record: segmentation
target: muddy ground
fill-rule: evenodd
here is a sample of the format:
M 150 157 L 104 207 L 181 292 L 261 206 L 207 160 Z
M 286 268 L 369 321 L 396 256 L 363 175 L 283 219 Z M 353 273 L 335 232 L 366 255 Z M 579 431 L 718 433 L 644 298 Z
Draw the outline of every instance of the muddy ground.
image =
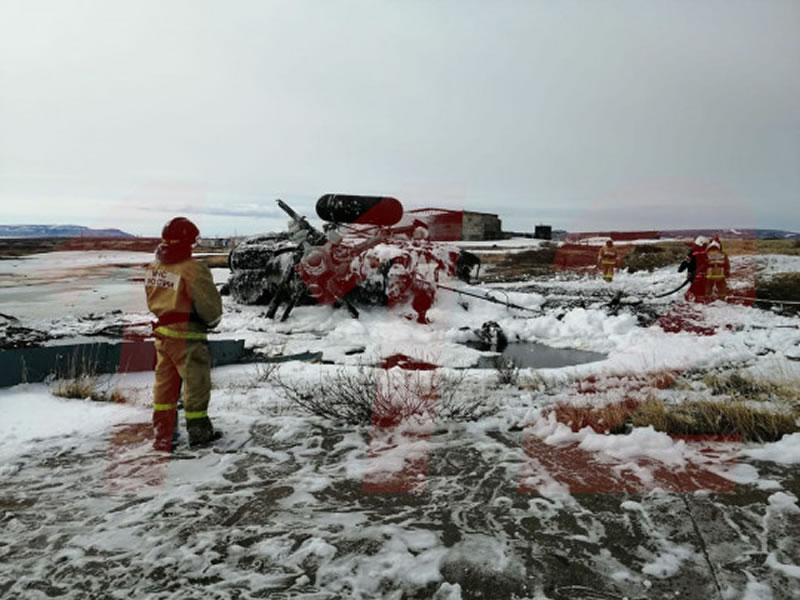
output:
M 142 474 L 113 468 L 146 459 L 137 448 L 115 446 L 110 436 L 106 447 L 26 457 L 20 471 L 4 482 L 0 500 L 3 527 L 0 536 L 0 596 L 8 598 L 58 597 L 241 598 L 349 598 L 354 597 L 445 598 L 443 582 L 460 585 L 462 598 L 547 598 L 558 600 L 641 598 L 739 598 L 748 585 L 772 587 L 774 598 L 800 598 L 796 578 L 781 571 L 779 566 L 800 558 L 800 512 L 777 512 L 768 500 L 773 491 L 728 483 L 714 490 L 708 479 L 696 482 L 711 490 L 697 493 L 685 481 L 671 491 L 629 489 L 628 479 L 597 481 L 597 471 L 611 472 L 588 456 L 572 464 L 549 457 L 552 448 L 527 445 L 525 432 L 495 432 L 480 441 L 456 430 L 431 436 L 428 465 L 409 465 L 404 477 L 380 481 L 359 480 L 347 475 L 348 436 L 368 436 L 366 431 L 336 431 L 319 424 L 297 436 L 278 441 L 278 427 L 260 423 L 250 430 L 251 437 L 236 454 L 206 454 L 201 460 L 223 464 L 222 477 L 200 484 L 191 496 L 182 496 L 179 485 L 193 480 L 186 461 L 152 465 L 153 473 L 170 467 L 170 479 L 122 492 L 112 490 L 116 477 L 129 484 Z M 431 558 L 441 571 L 441 580 L 417 584 L 382 576 L 385 548 L 382 531 L 428 532 L 439 551 Z M 565 474 L 579 486 L 581 480 L 599 490 L 564 496 L 540 493 L 526 484 L 526 472 Z M 750 462 L 777 486 L 800 497 L 800 473 L 768 463 Z M 372 571 L 379 594 L 362 596 L 358 581 Z M 312 539 L 326 551 L 305 554 L 303 560 L 286 560 Z M 285 557 L 265 555 L 261 542 L 280 538 Z M 323 476 L 329 483 L 318 491 L 303 484 L 313 476 Z M 407 550 L 412 555 L 424 554 L 424 546 Z M 662 485 L 669 490 L 668 474 Z

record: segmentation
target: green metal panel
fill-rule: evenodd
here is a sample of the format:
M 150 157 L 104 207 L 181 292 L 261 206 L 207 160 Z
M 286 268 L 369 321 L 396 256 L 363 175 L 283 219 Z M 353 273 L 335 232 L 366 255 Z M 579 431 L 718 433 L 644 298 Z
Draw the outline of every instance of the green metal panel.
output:
M 0 387 L 10 386 L 27 382 L 41 382 L 51 375 L 61 378 L 67 378 L 84 373 L 106 374 L 120 372 L 153 371 L 156 355 L 153 341 L 125 341 L 120 343 L 94 343 L 0 350 Z M 213 367 L 241 362 L 245 357 L 244 340 L 213 340 L 208 342 Z

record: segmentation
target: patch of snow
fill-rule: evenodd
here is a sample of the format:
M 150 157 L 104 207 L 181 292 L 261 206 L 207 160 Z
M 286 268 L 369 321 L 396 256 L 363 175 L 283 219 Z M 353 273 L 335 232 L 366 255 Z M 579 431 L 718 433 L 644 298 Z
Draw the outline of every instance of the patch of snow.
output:
M 708 470 L 727 479 L 741 485 L 749 485 L 758 484 L 760 480 L 758 470 L 752 465 L 740 462 L 732 464 L 730 462 L 720 461 L 710 465 Z
M 768 490 L 781 489 L 781 483 L 777 481 L 769 479 L 759 479 L 756 484 L 759 490 Z
M 773 595 L 772 588 L 768 585 L 755 580 L 748 572 L 747 574 L 749 580 L 741 597 L 741 600 L 773 600 L 774 596 Z
M 576 433 L 563 423 L 556 422 L 554 413 L 550 413 L 547 419 L 541 419 L 531 427 L 531 432 L 548 444 L 555 445 L 577 442 L 579 448 L 590 452 L 601 453 L 614 458 L 624 460 L 635 458 L 650 458 L 673 467 L 682 467 L 686 462 L 685 441 L 675 440 L 665 433 L 655 431 L 651 426 L 644 428 L 635 428 L 631 434 L 622 436 L 610 436 L 598 433 L 589 427 L 585 427 Z
M 800 272 L 800 256 L 792 255 L 759 254 L 755 255 L 734 256 L 730 258 L 732 270 L 757 272 L 761 275 L 771 276 L 784 273 L 795 273 Z
M 798 498 L 792 494 L 783 492 L 778 492 L 768 497 L 769 506 L 772 511 L 786 513 L 800 513 L 800 507 L 798 507 Z
M 792 433 L 794 434 L 784 435 L 779 441 L 766 444 L 760 447 L 743 449 L 741 454 L 757 460 L 770 461 L 788 465 L 795 464 L 800 464 L 800 433 Z
M 765 562 L 765 565 L 770 567 L 775 570 L 788 577 L 800 579 L 800 566 L 793 564 L 783 563 L 779 561 L 775 552 L 770 552 Z
M 462 589 L 459 583 L 451 584 L 447 582 L 443 582 L 433 596 L 433 600 L 462 600 Z
M 642 568 L 642 573 L 660 578 L 666 578 L 675 575 L 679 570 L 682 563 L 694 555 L 694 551 L 685 546 L 675 544 L 667 543 L 665 548 L 660 555 L 648 563 Z
M 45 385 L 24 385 L 0 391 L 0 413 L 4 416 L 0 420 L 0 460 L 6 461 L 12 458 L 32 451 L 79 443 L 87 436 L 109 431 L 113 425 L 148 420 L 151 412 L 139 408 L 118 404 L 95 402 L 88 400 L 71 400 L 53 397 Z

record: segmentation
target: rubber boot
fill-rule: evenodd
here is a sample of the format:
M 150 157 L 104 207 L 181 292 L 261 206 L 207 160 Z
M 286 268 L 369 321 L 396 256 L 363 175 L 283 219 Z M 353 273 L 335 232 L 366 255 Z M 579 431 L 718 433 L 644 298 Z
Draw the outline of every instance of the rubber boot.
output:
M 176 426 L 177 414 L 177 410 L 164 410 L 153 412 L 153 419 L 154 437 L 153 448 L 158 451 L 171 452 L 173 448 L 173 444 L 177 436 Z
M 210 420 L 207 416 L 199 419 L 186 419 L 187 431 L 189 438 L 189 443 L 190 447 L 200 447 L 208 445 L 222 437 L 222 433 L 214 430 Z

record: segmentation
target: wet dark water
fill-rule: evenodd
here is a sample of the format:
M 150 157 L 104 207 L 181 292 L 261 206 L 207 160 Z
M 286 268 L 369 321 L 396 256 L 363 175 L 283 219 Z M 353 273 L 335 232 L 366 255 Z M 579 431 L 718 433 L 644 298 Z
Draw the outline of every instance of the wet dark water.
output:
M 555 348 L 539 343 L 529 342 L 525 343 L 509 343 L 501 354 L 480 357 L 477 368 L 495 368 L 501 358 L 505 360 L 513 360 L 520 368 L 556 368 L 599 361 L 604 359 L 608 356 L 602 353 L 566 348 Z

